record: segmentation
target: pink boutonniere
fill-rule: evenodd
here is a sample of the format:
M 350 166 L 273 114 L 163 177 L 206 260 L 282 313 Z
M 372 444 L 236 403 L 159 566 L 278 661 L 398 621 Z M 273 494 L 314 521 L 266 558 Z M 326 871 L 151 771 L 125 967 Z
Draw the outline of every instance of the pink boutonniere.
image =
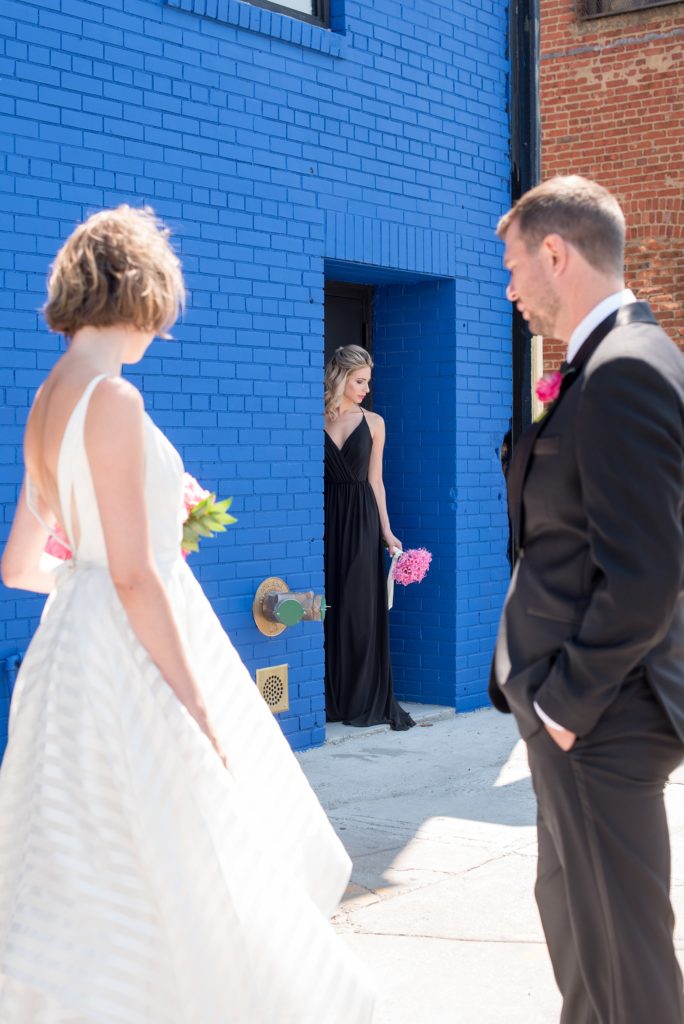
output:
M 554 401 L 558 398 L 563 380 L 563 374 L 558 370 L 540 377 L 535 386 L 535 393 L 538 400 L 546 404 Z
M 576 373 L 576 368 L 563 361 L 559 370 L 543 375 L 537 382 L 535 386 L 535 393 L 538 400 L 546 405 L 546 407 L 537 418 L 537 422 L 544 419 L 560 396 L 563 381 L 566 376 L 570 376 Z

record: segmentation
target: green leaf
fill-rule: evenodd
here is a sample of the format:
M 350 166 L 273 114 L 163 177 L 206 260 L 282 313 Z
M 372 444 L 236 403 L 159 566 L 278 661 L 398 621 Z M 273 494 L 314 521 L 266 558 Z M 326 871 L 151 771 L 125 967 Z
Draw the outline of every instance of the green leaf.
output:
M 193 527 L 200 537 L 211 537 L 212 531 L 201 519 L 193 523 Z
M 212 500 L 212 496 L 210 495 L 200 501 L 191 511 L 190 515 L 193 516 L 200 515 L 207 510 L 210 505 Z
M 214 502 L 214 510 L 223 513 L 232 505 L 233 498 L 230 497 L 219 502 Z
M 236 518 L 226 513 L 221 513 L 217 514 L 212 514 L 211 518 L 211 522 L 220 525 L 222 528 L 229 524 L 237 522 Z
M 216 502 L 216 494 L 210 493 L 195 506 L 189 514 L 183 525 L 183 537 L 181 547 L 185 552 L 198 551 L 200 538 L 209 537 L 218 532 L 224 532 L 226 526 L 237 522 L 236 518 L 227 512 L 233 501 L 232 497 Z

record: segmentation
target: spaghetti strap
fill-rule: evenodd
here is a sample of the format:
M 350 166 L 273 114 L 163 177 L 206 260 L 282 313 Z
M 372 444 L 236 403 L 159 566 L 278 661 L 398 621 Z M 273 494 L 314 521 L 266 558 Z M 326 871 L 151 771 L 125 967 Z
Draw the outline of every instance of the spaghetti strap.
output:
M 27 507 L 34 517 L 48 532 L 53 539 L 61 543 L 60 539 L 52 527 L 46 521 L 40 513 L 38 503 L 39 490 L 28 470 L 26 470 L 25 475 L 26 490 L 25 492 Z
M 76 459 L 73 450 L 74 444 L 78 445 L 78 451 L 82 451 L 85 445 L 84 434 L 85 420 L 90 399 L 97 384 L 109 375 L 100 373 L 89 382 L 71 412 L 62 439 L 57 464 L 57 481 L 60 507 L 62 513 L 64 530 L 73 553 L 75 548 L 72 525 L 71 506 Z
M 90 380 L 81 396 L 77 401 L 68 418 L 60 446 L 57 463 L 57 479 L 59 500 L 64 522 L 65 533 L 73 552 L 73 542 L 71 518 L 71 502 L 70 498 L 73 473 L 73 460 L 71 460 L 72 472 L 67 485 L 62 486 L 63 475 L 61 471 L 63 456 L 67 446 L 66 442 L 75 422 L 80 425 L 82 431 L 90 398 L 97 384 L 108 375 L 100 374 Z M 63 540 L 41 515 L 38 502 L 39 490 L 29 471 L 25 471 L 26 488 L 26 500 L 29 510 L 35 518 L 47 531 L 54 540 L 63 546 Z M 69 495 L 69 500 L 65 501 L 65 495 Z

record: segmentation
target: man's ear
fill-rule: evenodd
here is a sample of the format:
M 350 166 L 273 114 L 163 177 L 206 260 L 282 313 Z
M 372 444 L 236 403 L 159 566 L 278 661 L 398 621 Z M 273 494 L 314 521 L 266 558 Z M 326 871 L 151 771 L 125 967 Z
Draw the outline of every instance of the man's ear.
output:
M 541 251 L 554 277 L 563 273 L 567 265 L 569 256 L 569 249 L 568 244 L 563 237 L 555 233 L 545 236 L 541 244 Z

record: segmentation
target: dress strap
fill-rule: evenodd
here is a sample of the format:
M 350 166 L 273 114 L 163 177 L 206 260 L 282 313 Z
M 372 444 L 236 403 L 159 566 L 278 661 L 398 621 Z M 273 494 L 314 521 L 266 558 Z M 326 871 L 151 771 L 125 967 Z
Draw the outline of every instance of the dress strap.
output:
M 29 510 L 37 521 L 46 529 L 51 537 L 57 542 L 62 543 L 62 541 L 56 533 L 53 527 L 51 527 L 41 515 L 39 509 L 39 492 L 35 482 L 28 471 L 26 469 L 25 478 L 25 494 L 27 506 Z
M 75 549 L 72 524 L 71 509 L 74 479 L 78 454 L 85 451 L 84 428 L 89 402 L 93 392 L 100 381 L 106 378 L 108 374 L 99 374 L 90 381 L 74 407 L 68 421 L 62 439 L 57 466 L 57 479 L 59 498 L 65 531 L 72 553 Z

